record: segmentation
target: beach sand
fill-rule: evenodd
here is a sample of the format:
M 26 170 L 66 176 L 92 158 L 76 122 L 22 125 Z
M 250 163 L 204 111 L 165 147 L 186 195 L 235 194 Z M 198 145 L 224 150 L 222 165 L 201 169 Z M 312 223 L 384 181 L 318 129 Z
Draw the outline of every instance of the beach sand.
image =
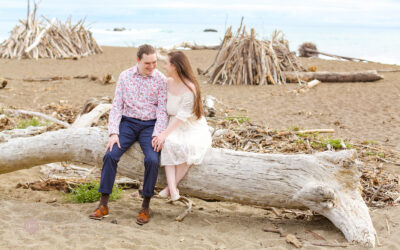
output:
M 173 220 L 184 208 L 182 204 L 171 205 L 160 199 L 153 199 L 151 205 L 154 215 L 149 225 L 139 226 L 134 222 L 142 199 L 130 197 L 133 190 L 126 190 L 121 199 L 110 203 L 111 216 L 101 221 L 89 220 L 87 216 L 97 204 L 73 204 L 65 202 L 58 192 L 33 191 L 28 189 L 15 188 L 16 184 L 39 180 L 43 176 L 39 171 L 40 167 L 33 168 L 0 175 L 0 206 L 4 209 L 0 216 L 0 221 L 3 226 L 0 230 L 0 249 L 30 248 L 51 249 L 108 249 L 119 248 L 142 249 L 258 249 L 264 248 L 277 249 L 290 249 L 295 248 L 277 234 L 264 232 L 263 228 L 275 225 L 308 241 L 316 240 L 307 230 L 317 233 L 331 242 L 346 242 L 341 232 L 328 220 L 320 216 L 313 216 L 311 221 L 299 219 L 277 217 L 271 210 L 225 202 L 208 202 L 194 198 L 195 205 L 194 210 L 182 223 Z M 198 77 L 204 95 L 212 95 L 229 107 L 235 107 L 229 115 L 249 117 L 251 121 L 267 126 L 272 129 L 285 129 L 296 126 L 307 129 L 322 128 L 335 128 L 333 137 L 347 139 L 355 143 L 370 140 L 400 151 L 400 73 L 385 72 L 383 81 L 368 83 L 323 83 L 307 92 L 296 95 L 289 91 L 298 87 L 295 83 L 282 86 L 223 86 L 206 84 L 206 77 Z M 85 79 L 81 80 L 76 79 L 51 82 L 23 82 L 22 78 L 39 77 L 89 75 L 102 76 L 109 72 L 117 79 L 119 73 L 135 64 L 136 48 L 103 47 L 105 53 L 75 61 L 69 60 L 0 60 L 0 78 L 11 78 L 6 89 L 0 89 L 0 105 L 37 111 L 46 104 L 63 100 L 80 107 L 91 97 L 114 96 L 115 84 L 105 85 Z M 394 206 L 370 211 L 381 245 L 378 249 L 400 249 L 400 207 Z M 400 69 L 400 66 L 369 63 L 346 62 L 317 59 L 300 59 L 305 67 L 316 66 L 319 71 L 350 71 L 372 69 Z M 212 61 L 217 51 L 186 51 L 194 68 L 205 69 Z M 384 164 L 384 169 L 394 174 L 400 174 L 398 166 Z M 306 245 L 303 249 L 329 249 L 322 247 Z M 358 245 L 346 249 L 362 249 Z M 158 66 L 162 71 L 162 62 Z

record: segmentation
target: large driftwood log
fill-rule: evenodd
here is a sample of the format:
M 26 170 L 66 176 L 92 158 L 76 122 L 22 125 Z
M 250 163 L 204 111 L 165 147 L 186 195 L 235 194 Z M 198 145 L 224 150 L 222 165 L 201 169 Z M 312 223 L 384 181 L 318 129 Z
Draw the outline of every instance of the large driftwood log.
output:
M 376 233 L 370 218 L 368 210 L 360 194 L 360 174 L 355 159 L 355 151 L 326 152 L 309 155 L 259 154 L 221 149 L 211 149 L 207 155 L 202 165 L 192 167 L 180 185 L 181 192 L 197 197 L 233 201 L 238 203 L 291 208 L 309 208 L 323 215 L 332 221 L 343 233 L 347 240 L 361 243 L 368 246 L 374 246 Z M 70 161 L 101 165 L 105 147 L 108 137 L 105 130 L 94 127 L 59 130 L 27 138 L 17 138 L 0 144 L 0 173 L 6 173 L 20 169 L 53 162 Z M 144 170 L 143 163 L 144 158 L 139 146 L 136 144 L 124 154 L 119 163 L 118 172 L 131 178 L 142 179 Z M 164 171 L 160 170 L 158 185 L 166 185 Z
M 379 80 L 384 78 L 383 76 L 378 74 L 376 70 L 367 70 L 369 71 L 351 72 L 327 72 L 323 71 L 319 72 L 297 72 L 297 74 L 294 72 L 284 72 L 285 77 L 287 82 L 298 83 L 298 76 L 302 80 L 308 82 L 315 79 L 324 82 L 370 82 Z
M 305 48 L 304 50 L 310 53 L 315 54 L 319 54 L 335 58 L 340 59 L 342 59 L 352 61 L 368 62 L 375 63 L 375 62 L 363 59 L 350 57 L 343 56 L 331 54 L 325 52 L 317 51 L 319 50 L 314 50 L 310 48 Z

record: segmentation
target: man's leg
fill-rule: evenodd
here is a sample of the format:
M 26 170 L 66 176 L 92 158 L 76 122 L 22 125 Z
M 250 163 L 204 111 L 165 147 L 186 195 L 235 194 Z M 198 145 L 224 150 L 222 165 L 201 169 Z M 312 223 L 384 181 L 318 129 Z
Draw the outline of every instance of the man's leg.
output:
M 98 191 L 102 194 L 99 206 L 90 217 L 93 218 L 97 218 L 96 212 L 100 213 L 96 210 L 101 209 L 105 209 L 108 215 L 108 208 L 107 208 L 109 196 L 112 192 L 112 188 L 114 184 L 115 179 L 117 170 L 117 165 L 123 153 L 135 142 L 137 138 L 137 134 L 132 123 L 123 119 L 120 125 L 120 129 L 119 140 L 121 148 L 119 148 L 117 144 L 113 145 L 112 151 L 108 150 L 103 158 L 103 166 L 101 174 L 101 179 L 100 186 Z
M 155 152 L 152 146 L 152 135 L 154 126 L 148 126 L 142 130 L 138 137 L 139 142 L 145 157 L 144 159 L 145 171 L 144 176 L 143 191 L 142 193 L 143 197 L 151 198 L 154 194 L 154 189 L 157 179 L 158 175 L 159 161 L 159 156 L 160 156 L 159 152 Z

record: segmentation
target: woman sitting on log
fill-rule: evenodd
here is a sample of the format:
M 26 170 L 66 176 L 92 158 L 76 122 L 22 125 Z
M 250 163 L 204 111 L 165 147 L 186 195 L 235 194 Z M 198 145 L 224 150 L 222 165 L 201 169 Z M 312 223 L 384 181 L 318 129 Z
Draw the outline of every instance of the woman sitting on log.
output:
M 168 80 L 168 87 L 167 110 L 169 117 L 169 123 L 167 129 L 159 135 L 153 139 L 153 144 L 158 151 L 162 148 L 161 155 L 161 164 L 165 169 L 168 186 L 161 191 L 159 195 L 164 198 L 170 197 L 173 201 L 178 200 L 180 197 L 177 187 L 180 181 L 186 174 L 190 166 L 194 164 L 197 165 L 201 163 L 207 151 L 211 146 L 211 137 L 206 120 L 203 115 L 203 111 L 200 88 L 188 59 L 183 52 L 178 51 L 169 53 L 164 66 Z

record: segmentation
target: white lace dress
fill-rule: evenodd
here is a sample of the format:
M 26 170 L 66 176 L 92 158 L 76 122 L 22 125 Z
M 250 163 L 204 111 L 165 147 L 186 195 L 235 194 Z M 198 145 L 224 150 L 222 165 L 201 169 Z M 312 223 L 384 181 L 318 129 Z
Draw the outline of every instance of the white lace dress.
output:
M 197 119 L 193 113 L 194 96 L 192 92 L 187 92 L 179 96 L 175 96 L 168 92 L 167 103 L 167 110 L 169 117 L 169 123 L 174 119 L 180 119 L 184 123 L 172 132 L 165 140 L 161 153 L 161 165 L 164 166 L 181 164 L 186 162 L 189 165 L 197 165 L 201 163 L 206 153 L 211 147 L 211 135 L 205 118 L 203 117 Z

